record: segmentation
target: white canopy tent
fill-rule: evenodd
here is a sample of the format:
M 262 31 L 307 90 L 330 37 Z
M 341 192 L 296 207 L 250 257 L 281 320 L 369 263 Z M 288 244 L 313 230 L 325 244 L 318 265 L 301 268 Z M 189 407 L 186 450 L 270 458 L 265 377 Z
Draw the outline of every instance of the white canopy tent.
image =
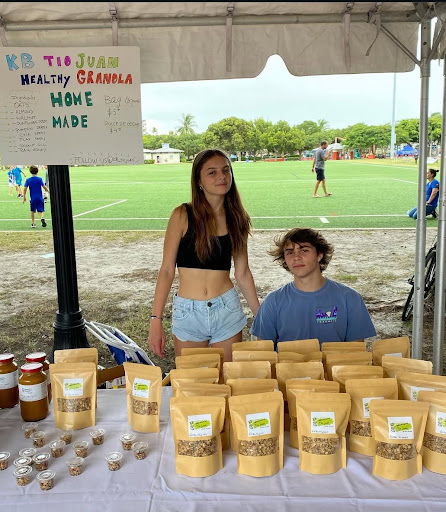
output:
M 426 240 L 425 193 L 429 71 L 432 58 L 443 58 L 446 45 L 446 4 L 439 2 L 109 2 L 0 2 L 0 41 L 3 46 L 58 47 L 94 46 L 138 46 L 141 50 L 141 79 L 143 83 L 254 77 L 262 71 L 268 58 L 274 54 L 280 54 L 291 74 L 299 76 L 363 73 L 408 72 L 419 66 L 421 79 L 420 114 L 420 156 L 419 160 L 417 240 L 416 244 L 414 314 L 412 345 L 412 356 L 420 359 L 423 329 L 424 281 L 424 260 Z M 434 371 L 442 373 L 445 297 L 445 262 L 443 257 L 446 237 L 446 182 L 440 178 L 440 214 L 438 224 L 438 252 L 434 331 Z M 68 183 L 57 185 L 68 188 L 58 196 L 53 195 L 52 216 L 56 218 L 58 207 L 63 200 L 71 201 Z M 74 254 L 74 241 L 66 240 L 64 232 L 54 230 L 56 252 L 56 237 Z M 68 284 L 58 282 L 59 295 Z M 445 175 L 445 163 L 443 158 L 440 176 Z M 443 111 L 443 135 L 446 115 Z M 62 257 L 58 265 L 67 264 Z M 436 19 L 434 32 L 430 25 Z

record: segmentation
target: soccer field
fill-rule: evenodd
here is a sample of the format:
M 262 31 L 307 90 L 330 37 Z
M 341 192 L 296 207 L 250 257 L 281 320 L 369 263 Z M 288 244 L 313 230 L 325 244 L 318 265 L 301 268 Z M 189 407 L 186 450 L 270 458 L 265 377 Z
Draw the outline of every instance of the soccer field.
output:
M 312 161 L 233 163 L 234 175 L 245 206 L 252 218 L 254 229 L 286 229 L 298 226 L 317 228 L 394 228 L 415 227 L 415 221 L 407 217 L 406 212 L 417 203 L 418 168 L 414 165 L 396 165 L 363 161 L 328 161 L 326 165 L 327 190 L 334 195 L 328 197 L 312 198 L 316 175 L 311 172 Z M 74 230 L 165 230 L 170 213 L 176 205 L 190 200 L 190 180 L 191 164 L 94 167 L 70 167 L 70 176 Z M 29 206 L 15 196 L 9 198 L 6 171 L 0 191 L 0 231 L 30 231 Z M 427 221 L 428 227 L 436 226 L 436 221 L 428 216 Z M 50 203 L 46 203 L 46 216 L 51 221 Z M 42 229 L 37 221 L 37 230 Z M 321 186 L 318 193 L 323 194 Z

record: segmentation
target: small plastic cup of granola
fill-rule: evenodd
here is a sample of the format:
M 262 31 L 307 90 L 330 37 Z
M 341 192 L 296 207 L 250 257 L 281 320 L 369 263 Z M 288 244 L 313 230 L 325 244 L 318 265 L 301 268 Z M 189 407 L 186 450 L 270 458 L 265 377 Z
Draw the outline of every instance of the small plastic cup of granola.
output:
M 15 459 L 13 462 L 14 466 L 16 467 L 27 466 L 31 467 L 32 465 L 32 459 L 29 457 L 24 456 L 20 456 L 20 457 Z
M 43 453 L 39 453 L 34 455 L 32 459 L 35 465 L 36 470 L 39 471 L 43 471 L 48 469 L 49 464 L 49 460 L 51 456 L 49 452 L 45 452 Z
M 34 422 L 27 422 L 22 425 L 22 429 L 24 433 L 25 438 L 30 438 L 33 433 L 37 431 L 38 425 L 38 423 Z
M 10 452 L 2 451 L 4 452 L 0 452 L 0 471 L 7 469 L 7 468 L 9 464 Z
M 49 445 L 51 452 L 52 457 L 57 458 L 63 456 L 65 447 L 66 445 L 65 441 L 59 439 L 52 442 Z
M 30 475 L 33 469 L 29 466 L 20 466 L 15 469 L 13 474 L 16 478 L 17 485 L 21 486 L 25 486 L 29 484 L 31 480 L 31 476 Z
M 90 430 L 90 435 L 92 439 L 93 445 L 99 445 L 103 444 L 106 430 L 102 428 L 98 428 L 91 431 Z
M 30 435 L 32 436 L 30 436 L 33 441 L 33 446 L 37 448 L 43 447 L 45 443 L 45 432 L 43 431 L 35 431 L 35 432 Z
M 126 451 L 128 451 L 132 450 L 132 444 L 134 443 L 136 436 L 133 434 L 124 434 L 120 436 L 120 438 L 122 445 L 122 449 Z
M 112 471 L 116 471 L 120 469 L 121 469 L 122 460 L 123 454 L 120 452 L 111 452 L 107 454 L 105 458 L 107 462 L 109 470 Z
M 34 448 L 25 448 L 19 451 L 19 455 L 25 457 L 29 457 L 32 459 L 34 455 L 35 455 L 37 450 Z M 31 464 L 32 466 L 32 463 Z
M 37 474 L 37 477 L 36 477 L 39 482 L 40 488 L 42 491 L 46 491 L 52 489 L 53 487 L 53 482 L 55 475 L 55 471 L 46 470 Z
M 73 446 L 73 448 L 77 457 L 79 457 L 83 458 L 87 457 L 88 453 L 89 442 L 87 441 L 79 441 L 81 442 L 76 442 Z
M 70 444 L 72 442 L 73 430 L 71 429 L 57 429 L 57 431 L 56 431 L 60 439 L 64 441 L 66 444 Z
M 77 456 L 70 459 L 66 462 L 69 472 L 70 476 L 77 476 L 81 474 L 84 460 L 82 457 Z
M 134 457 L 138 460 L 142 460 L 146 458 L 148 453 L 148 443 L 146 442 L 137 442 L 132 444 L 132 448 L 134 455 Z

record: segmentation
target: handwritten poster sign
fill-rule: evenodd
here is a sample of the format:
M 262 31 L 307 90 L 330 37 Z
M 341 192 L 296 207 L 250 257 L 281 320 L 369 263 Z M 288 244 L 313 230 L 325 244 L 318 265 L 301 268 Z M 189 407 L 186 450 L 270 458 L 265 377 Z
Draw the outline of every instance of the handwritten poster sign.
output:
M 0 151 L 2 164 L 49 165 L 119 165 L 143 163 L 140 82 L 140 55 L 138 47 L 113 47 L 64 48 L 0 48 Z

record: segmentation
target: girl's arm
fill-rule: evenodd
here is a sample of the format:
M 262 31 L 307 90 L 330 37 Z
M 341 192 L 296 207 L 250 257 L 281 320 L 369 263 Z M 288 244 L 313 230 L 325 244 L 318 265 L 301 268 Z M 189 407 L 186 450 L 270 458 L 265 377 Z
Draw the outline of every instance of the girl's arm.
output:
M 180 206 L 175 208 L 171 215 L 167 226 L 164 243 L 163 254 L 163 260 L 159 272 L 153 302 L 152 315 L 157 318 L 150 318 L 150 324 L 148 342 L 150 348 L 157 356 L 164 357 L 164 349 L 166 338 L 162 323 L 163 312 L 172 284 L 175 274 L 176 259 L 180 242 L 187 217 L 184 207 Z
M 242 252 L 233 257 L 235 270 L 235 278 L 239 287 L 249 306 L 254 316 L 256 315 L 260 305 L 258 299 L 253 277 L 248 264 L 248 258 L 247 245 L 246 245 Z

